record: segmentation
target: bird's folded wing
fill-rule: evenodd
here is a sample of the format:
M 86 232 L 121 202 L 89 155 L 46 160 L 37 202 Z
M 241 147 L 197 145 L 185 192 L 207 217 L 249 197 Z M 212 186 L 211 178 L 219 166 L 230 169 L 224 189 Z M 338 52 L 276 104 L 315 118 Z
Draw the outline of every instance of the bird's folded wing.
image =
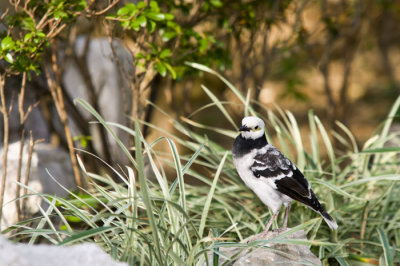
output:
M 250 168 L 256 177 L 271 178 L 274 182 L 280 192 L 292 198 L 305 197 L 309 198 L 311 195 L 310 185 L 302 173 L 296 168 L 292 162 L 283 155 L 280 151 L 274 147 L 268 149 L 262 153 L 258 153 L 254 158 L 254 162 Z
M 298 169 L 297 169 L 293 171 L 293 175 L 290 177 L 285 177 L 275 181 L 278 191 L 289 196 L 294 199 L 299 200 L 297 196 L 305 197 L 310 198 L 311 196 L 311 192 L 310 187 L 308 182 L 301 173 Z M 293 195 L 293 192 L 299 194 L 297 195 Z

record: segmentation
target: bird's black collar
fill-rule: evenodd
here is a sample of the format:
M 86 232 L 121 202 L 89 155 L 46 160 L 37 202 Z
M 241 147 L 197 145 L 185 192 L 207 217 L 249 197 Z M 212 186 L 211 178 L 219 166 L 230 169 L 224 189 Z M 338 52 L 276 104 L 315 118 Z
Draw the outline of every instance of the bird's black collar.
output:
M 254 139 L 246 139 L 240 135 L 235 139 L 234 145 L 233 143 L 233 148 L 232 152 L 234 156 L 240 157 L 250 152 L 254 149 L 260 149 L 267 145 L 268 143 L 265 135 L 261 136 L 260 138 Z

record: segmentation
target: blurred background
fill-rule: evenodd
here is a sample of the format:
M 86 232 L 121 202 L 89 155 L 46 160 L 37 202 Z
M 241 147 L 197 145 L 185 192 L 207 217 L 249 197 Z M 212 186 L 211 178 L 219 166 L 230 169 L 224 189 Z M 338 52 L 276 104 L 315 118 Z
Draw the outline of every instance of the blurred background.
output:
M 146 0 L 140 1 L 110 0 L 0 0 L 0 231 L 19 242 L 37 243 L 43 239 L 59 245 L 90 241 L 98 243 L 117 260 L 153 265 L 193 265 L 209 251 L 216 252 L 231 240 L 237 242 L 262 231 L 270 213 L 238 177 L 229 152 L 243 116 L 251 111 L 265 119 L 269 141 L 280 149 L 304 172 L 322 203 L 341 227 L 332 233 L 313 212 L 294 207 L 288 225 L 307 231 L 313 251 L 327 265 L 399 265 L 400 227 L 399 195 L 400 17 L 400 0 Z M 139 129 L 144 138 L 135 137 Z
M 292 1 L 288 0 L 250 1 L 197 0 L 135 1 L 112 0 L 106 1 L 12 1 L 0 0 L 1 22 L 1 47 L 0 51 L 3 95 L 0 137 L 4 142 L 40 142 L 65 151 L 75 167 L 74 148 L 81 148 L 102 158 L 111 165 L 123 165 L 129 162 L 104 128 L 89 122 L 96 119 L 73 102 L 78 97 L 85 99 L 105 120 L 133 128 L 133 121 L 140 121 L 142 133 L 150 142 L 160 136 L 159 130 L 151 130 L 156 126 L 169 132 L 174 129 L 160 110 L 175 118 L 189 118 L 205 125 L 236 130 L 231 124 L 215 115 L 216 105 L 204 107 L 212 102 L 211 94 L 223 103 L 238 126 L 245 110 L 233 93 L 216 77 L 188 66 L 185 62 L 195 62 L 214 69 L 240 90 L 263 116 L 266 110 L 279 108 L 292 111 L 305 135 L 308 131 L 308 114 L 311 109 L 329 129 L 335 130 L 337 119 L 350 129 L 359 145 L 369 138 L 384 120 L 391 106 L 399 94 L 400 52 L 400 2 L 393 0 L 314 0 Z M 211 137 L 230 150 L 232 140 L 216 134 Z M 133 143 L 132 137 L 120 130 L 115 132 L 129 148 Z M 79 183 L 79 172 L 74 170 L 75 181 Z M 208 89 L 209 94 L 202 88 L 202 84 Z

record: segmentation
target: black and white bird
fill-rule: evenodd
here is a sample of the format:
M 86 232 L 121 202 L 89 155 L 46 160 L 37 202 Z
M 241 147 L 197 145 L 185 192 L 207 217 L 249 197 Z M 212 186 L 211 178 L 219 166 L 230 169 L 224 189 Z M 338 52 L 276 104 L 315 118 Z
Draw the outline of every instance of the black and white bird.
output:
M 264 233 L 266 234 L 278 214 L 282 204 L 286 207 L 285 215 L 282 229 L 286 229 L 290 206 L 292 200 L 296 200 L 313 210 L 321 215 L 332 230 L 336 230 L 338 226 L 334 220 L 324 209 L 313 192 L 308 181 L 297 167 L 288 159 L 275 147 L 267 142 L 264 130 L 265 126 L 263 120 L 254 116 L 244 117 L 239 131 L 241 132 L 234 142 L 232 151 L 233 161 L 239 175 L 244 182 L 261 200 L 265 204 L 269 207 L 273 214 L 271 218 L 265 227 Z

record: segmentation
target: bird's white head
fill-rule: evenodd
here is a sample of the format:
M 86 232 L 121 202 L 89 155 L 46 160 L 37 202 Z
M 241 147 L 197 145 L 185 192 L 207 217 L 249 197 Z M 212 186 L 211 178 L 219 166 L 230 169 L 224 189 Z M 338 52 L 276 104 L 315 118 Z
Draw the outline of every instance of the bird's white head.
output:
M 239 130 L 241 132 L 241 136 L 246 139 L 257 139 L 263 136 L 265 132 L 264 131 L 265 125 L 262 119 L 259 118 L 254 116 L 249 116 L 242 119 L 242 124 Z

